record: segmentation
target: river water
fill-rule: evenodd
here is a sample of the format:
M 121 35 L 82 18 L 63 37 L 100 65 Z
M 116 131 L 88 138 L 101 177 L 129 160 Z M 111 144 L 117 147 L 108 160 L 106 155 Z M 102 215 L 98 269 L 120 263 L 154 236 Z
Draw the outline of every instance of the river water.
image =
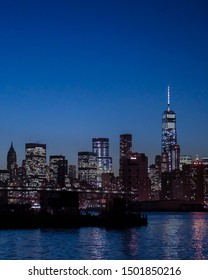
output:
M 120 229 L 111 229 L 92 227 L 87 227 L 68 229 L 46 229 L 24 230 L 0 230 L 0 259 L 9 260 L 28 260 L 32 259 L 41 260 L 95 260 L 99 259 L 112 260 L 182 260 L 195 260 L 208 259 L 208 212 L 197 212 L 187 213 L 171 212 L 169 213 L 145 213 L 148 217 L 148 225 L 136 228 Z

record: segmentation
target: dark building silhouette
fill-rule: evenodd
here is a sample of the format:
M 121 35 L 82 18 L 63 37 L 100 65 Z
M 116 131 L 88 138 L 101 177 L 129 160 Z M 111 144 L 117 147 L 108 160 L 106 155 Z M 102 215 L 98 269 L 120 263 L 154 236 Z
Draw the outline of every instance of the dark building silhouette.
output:
M 18 169 L 18 181 L 17 183 L 21 186 L 25 186 L 26 182 L 26 171 L 25 164 L 25 160 L 22 161 L 22 166 L 19 166 Z
M 149 169 L 149 176 L 151 187 L 151 200 L 159 200 L 161 197 L 161 156 L 159 155 L 158 154 L 155 158 L 155 163 L 150 166 Z
M 69 178 L 76 178 L 76 165 L 73 165 L 69 164 L 68 167 L 68 174 Z
M 59 162 L 65 160 L 65 156 L 61 155 L 51 155 L 49 159 L 49 163 L 50 175 L 50 181 L 54 181 L 52 182 L 57 183 L 58 175 Z
M 123 157 L 122 162 L 123 169 L 122 174 L 122 183 L 126 190 L 127 191 L 131 191 L 138 192 L 138 197 L 140 201 L 144 200 L 148 200 L 150 196 L 150 185 L 148 175 L 148 159 L 146 155 L 142 153 L 130 153 L 125 157 Z
M 132 135 L 130 134 L 123 134 L 121 135 L 120 136 L 120 159 L 119 174 L 122 184 L 124 179 L 123 177 L 125 172 L 125 158 L 128 158 L 128 156 L 132 151 Z
M 161 199 L 164 200 L 175 200 L 179 199 L 180 200 L 184 199 L 183 186 L 182 176 L 182 172 L 180 170 L 176 169 L 169 172 L 163 172 L 161 175 Z
M 194 203 L 203 204 L 208 202 L 208 166 L 203 164 L 201 160 L 197 157 L 195 161 L 190 164 L 185 164 L 182 166 L 182 170 L 174 170 L 170 172 L 164 172 L 161 174 L 162 178 L 162 197 L 161 195 L 162 200 L 184 200 L 189 201 Z
M 112 190 L 114 182 L 115 182 L 115 178 L 113 173 L 102 173 L 102 188 L 106 190 Z
M 57 183 L 59 187 L 64 188 L 65 186 L 65 180 L 68 173 L 68 161 L 65 159 L 58 161 L 58 170 Z
M 132 135 L 130 134 L 121 134 L 120 137 L 120 158 L 127 156 L 128 154 L 132 152 Z
M 183 175 L 183 190 L 186 200 L 193 201 L 200 203 L 204 203 L 205 197 L 206 199 L 207 185 L 207 181 L 208 175 L 206 166 L 200 161 L 198 157 L 197 157 L 195 161 L 191 164 L 183 165 L 182 169 Z

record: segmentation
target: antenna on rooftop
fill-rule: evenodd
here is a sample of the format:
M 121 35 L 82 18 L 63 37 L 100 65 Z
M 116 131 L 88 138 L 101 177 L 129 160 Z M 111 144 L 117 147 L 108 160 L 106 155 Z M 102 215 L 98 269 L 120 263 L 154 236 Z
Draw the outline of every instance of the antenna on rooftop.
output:
M 168 111 L 170 111 L 170 85 L 168 85 Z

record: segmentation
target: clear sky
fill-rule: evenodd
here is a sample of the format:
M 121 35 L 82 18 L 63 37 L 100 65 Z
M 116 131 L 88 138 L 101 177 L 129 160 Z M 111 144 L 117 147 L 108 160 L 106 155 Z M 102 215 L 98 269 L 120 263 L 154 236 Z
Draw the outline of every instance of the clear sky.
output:
M 92 151 L 92 137 L 108 137 L 110 141 L 110 153 L 113 158 L 114 171 L 118 169 L 119 145 L 119 135 L 125 133 L 133 133 L 133 151 L 146 153 L 151 164 L 156 154 L 161 153 L 161 115 L 167 107 L 167 88 L 169 82 L 171 91 L 171 108 L 176 112 L 178 140 L 182 154 L 208 156 L 208 0 L 53 0 L 9 0 L 0 2 L 0 167 L 5 168 L 7 152 L 13 140 L 19 165 L 25 155 L 25 142 L 38 142 L 47 144 L 47 156 L 54 154 L 64 154 L 71 164 L 76 164 L 78 151 Z

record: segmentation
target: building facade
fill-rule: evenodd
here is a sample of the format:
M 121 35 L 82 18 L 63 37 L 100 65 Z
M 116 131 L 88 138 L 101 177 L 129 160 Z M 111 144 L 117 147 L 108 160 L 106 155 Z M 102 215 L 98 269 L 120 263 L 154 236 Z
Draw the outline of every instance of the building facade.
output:
M 25 155 L 26 153 L 25 164 L 26 174 L 27 186 L 33 188 L 40 187 L 44 185 L 46 178 L 46 144 L 32 143 L 27 143 L 25 147 Z
M 127 157 L 123 157 L 123 164 L 122 183 L 126 192 L 137 192 L 138 196 L 138 199 L 141 201 L 148 200 L 150 197 L 150 187 L 148 175 L 148 159 L 146 155 L 142 153 L 129 153 Z
M 97 158 L 96 153 L 83 151 L 78 153 L 78 178 L 81 184 L 83 185 L 86 183 L 92 187 L 93 189 L 96 185 L 97 187 Z
M 61 162 L 65 160 L 65 156 L 61 155 L 51 155 L 49 159 L 49 163 L 50 177 L 50 181 L 54 181 L 52 182 L 57 183 L 58 177 L 58 171 L 60 163 Z
M 207 187 L 207 176 L 206 172 L 208 171 L 206 167 L 198 157 L 191 164 L 183 165 L 182 171 L 183 173 L 183 189 L 184 195 L 186 200 L 191 201 L 192 201 L 203 204 L 206 197 Z

